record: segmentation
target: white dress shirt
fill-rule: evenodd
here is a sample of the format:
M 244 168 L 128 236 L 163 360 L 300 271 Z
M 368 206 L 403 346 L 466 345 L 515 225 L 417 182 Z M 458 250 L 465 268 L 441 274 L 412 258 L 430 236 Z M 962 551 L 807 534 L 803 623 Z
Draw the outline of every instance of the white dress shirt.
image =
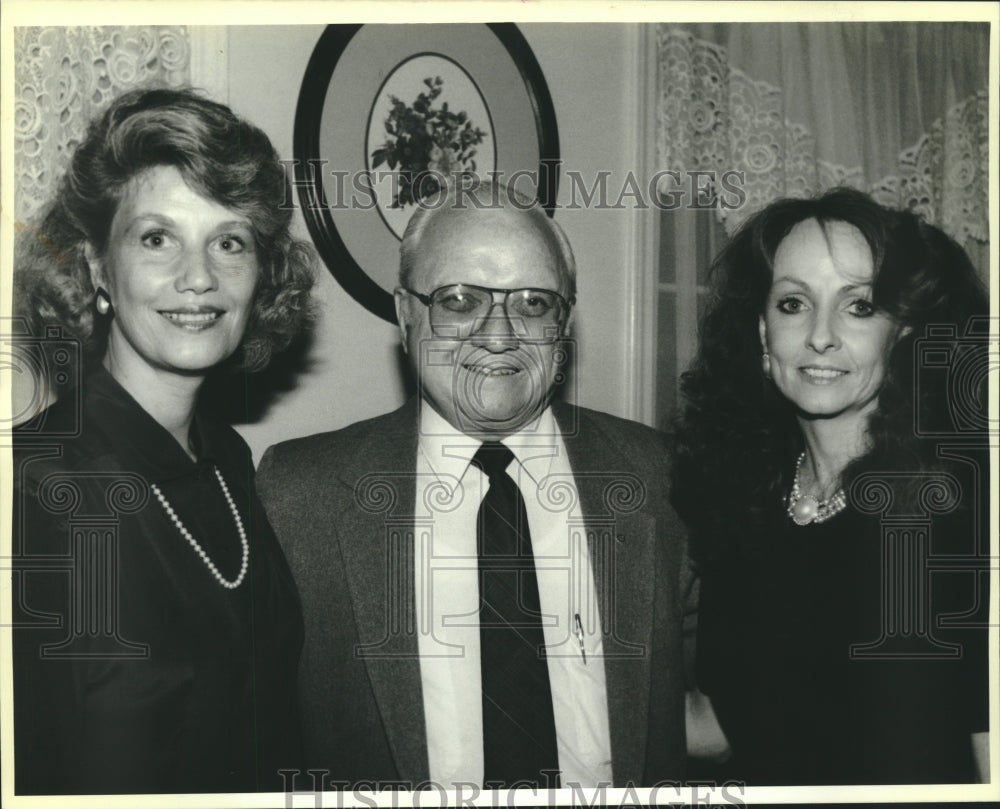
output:
M 475 520 L 489 485 L 485 473 L 469 463 L 481 442 L 456 430 L 426 403 L 421 408 L 416 490 L 415 575 L 419 652 L 431 780 L 447 788 L 458 782 L 482 784 L 484 773 L 480 657 L 478 567 Z M 524 496 L 535 561 L 552 697 L 562 785 L 595 786 L 612 781 L 608 712 L 598 604 L 576 486 L 565 447 L 551 410 L 547 409 L 535 424 L 503 440 L 516 457 L 507 470 Z

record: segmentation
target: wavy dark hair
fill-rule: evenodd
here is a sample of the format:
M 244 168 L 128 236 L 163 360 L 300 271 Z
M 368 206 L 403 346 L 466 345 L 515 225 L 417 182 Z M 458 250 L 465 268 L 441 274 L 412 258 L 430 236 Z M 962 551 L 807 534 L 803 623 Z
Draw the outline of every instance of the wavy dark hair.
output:
M 55 197 L 36 228 L 23 228 L 16 249 L 16 287 L 19 311 L 38 331 L 46 325 L 61 325 L 70 336 L 79 339 L 89 360 L 100 359 L 106 347 L 108 318 L 95 318 L 93 287 L 84 248 L 89 242 L 100 256 L 105 253 L 113 217 L 132 179 L 145 170 L 160 166 L 176 167 L 192 190 L 245 216 L 251 224 L 262 271 L 244 340 L 227 366 L 249 371 L 263 370 L 275 353 L 286 347 L 312 317 L 309 294 L 314 281 L 315 254 L 310 244 L 291 238 L 290 227 L 292 212 L 290 189 L 284 168 L 266 133 L 192 89 L 138 89 L 119 96 L 92 125 L 76 150 Z
M 787 494 L 793 479 L 795 459 L 805 446 L 793 407 L 763 373 L 758 326 L 772 282 L 774 256 L 780 243 L 798 223 L 815 218 L 821 226 L 840 221 L 857 227 L 870 248 L 874 263 L 873 304 L 894 320 L 902 333 L 891 351 L 878 397 L 878 406 L 868 422 L 868 452 L 847 466 L 841 481 L 845 488 L 864 471 L 879 469 L 919 470 L 937 467 L 936 442 L 921 437 L 913 424 L 918 408 L 923 424 L 950 424 L 953 392 L 942 379 L 921 377 L 916 352 L 918 341 L 928 336 L 930 326 L 941 327 L 958 338 L 964 337 L 971 318 L 988 315 L 987 291 L 963 249 L 945 233 L 909 212 L 889 209 L 854 189 L 835 189 L 813 199 L 779 199 L 747 220 L 717 257 L 711 269 L 711 297 L 699 327 L 699 351 L 692 365 L 681 377 L 682 402 L 671 429 L 675 456 L 671 480 L 673 504 L 691 528 L 693 557 L 703 563 L 721 555 L 752 552 L 766 514 Z M 986 414 L 985 389 L 964 392 L 972 409 Z

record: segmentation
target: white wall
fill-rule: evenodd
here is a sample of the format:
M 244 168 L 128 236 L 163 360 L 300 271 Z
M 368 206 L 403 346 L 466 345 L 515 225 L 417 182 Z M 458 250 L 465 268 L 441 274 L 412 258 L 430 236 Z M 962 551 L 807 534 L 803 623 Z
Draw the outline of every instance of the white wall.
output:
M 351 299 L 324 268 L 316 294 L 321 312 L 310 358 L 314 366 L 297 378 L 295 388 L 279 396 L 261 420 L 237 427 L 251 446 L 258 461 L 266 446 L 283 439 L 335 428 L 394 409 L 406 398 L 397 352 L 398 337 L 395 327 L 377 318 Z M 590 184 L 599 170 L 613 172 L 609 188 L 616 188 L 631 165 L 637 135 L 632 104 L 637 85 L 628 25 L 521 25 L 544 73 L 556 108 L 563 168 L 581 172 Z M 634 251 L 631 235 L 635 212 L 628 210 L 559 210 L 555 216 L 572 242 L 578 263 L 577 357 L 574 389 L 567 396 L 583 405 L 624 416 L 630 415 L 629 294 Z M 229 104 L 268 132 L 282 157 L 291 157 L 295 109 L 302 75 L 323 26 L 245 27 L 229 29 Z M 560 185 L 560 204 L 568 202 L 568 184 Z M 300 235 L 307 236 L 301 217 L 297 221 Z

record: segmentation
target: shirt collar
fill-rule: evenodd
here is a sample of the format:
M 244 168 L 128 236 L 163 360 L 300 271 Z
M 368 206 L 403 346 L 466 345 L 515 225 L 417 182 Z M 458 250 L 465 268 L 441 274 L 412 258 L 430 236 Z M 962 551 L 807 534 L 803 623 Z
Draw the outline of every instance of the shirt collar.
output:
M 418 446 L 436 477 L 442 482 L 449 481 L 460 482 L 473 456 L 482 442 L 463 433 L 452 425 L 425 401 L 421 401 L 420 406 Z
M 419 447 L 436 477 L 443 482 L 448 480 L 461 481 L 469 466 L 472 458 L 483 442 L 460 431 L 452 425 L 424 400 L 421 404 L 419 423 Z M 524 470 L 537 485 L 550 473 L 553 458 L 565 454 L 562 437 L 550 407 L 547 407 L 534 422 L 501 440 L 513 453 Z
M 523 469 L 538 487 L 553 470 L 553 462 L 558 458 L 565 458 L 565 449 L 560 431 L 550 407 L 547 407 L 536 421 L 504 440 L 517 458 Z

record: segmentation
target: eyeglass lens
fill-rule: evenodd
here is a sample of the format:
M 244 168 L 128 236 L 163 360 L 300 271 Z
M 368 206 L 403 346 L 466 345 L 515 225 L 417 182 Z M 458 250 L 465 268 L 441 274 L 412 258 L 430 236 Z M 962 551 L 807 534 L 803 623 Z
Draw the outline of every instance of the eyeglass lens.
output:
M 462 284 L 437 289 L 431 296 L 431 326 L 439 336 L 464 337 L 482 325 L 485 320 L 490 317 L 494 306 L 494 291 L 485 288 Z M 530 339 L 551 341 L 557 338 L 566 305 L 560 295 L 548 290 L 526 288 L 506 291 L 504 307 L 508 319 L 516 335 Z

